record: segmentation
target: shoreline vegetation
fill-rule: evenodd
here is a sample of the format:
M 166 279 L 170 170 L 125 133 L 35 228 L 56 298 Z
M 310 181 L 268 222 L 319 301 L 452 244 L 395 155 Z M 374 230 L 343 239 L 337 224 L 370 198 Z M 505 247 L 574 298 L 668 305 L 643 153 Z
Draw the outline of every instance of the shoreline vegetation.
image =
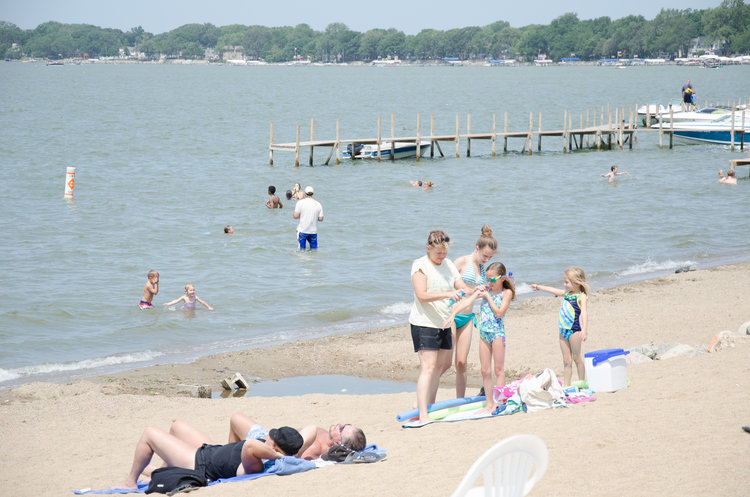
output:
M 211 61 L 206 59 L 162 58 L 155 60 L 113 57 L 109 58 L 67 58 L 51 60 L 47 59 L 27 58 L 16 60 L 8 60 L 4 62 L 39 63 L 50 65 L 114 64 L 175 65 L 218 66 L 334 66 L 338 67 L 353 66 L 385 66 L 390 67 L 397 66 L 410 67 L 441 66 L 445 67 L 468 66 L 517 67 L 521 66 L 532 67 L 563 66 L 664 66 L 668 65 L 687 66 L 750 65 L 750 55 L 740 55 L 732 57 L 688 57 L 671 60 L 665 59 L 633 59 L 617 58 L 592 61 L 566 61 L 554 62 L 548 58 L 523 62 L 513 59 L 485 60 L 462 60 L 446 61 L 442 60 L 408 61 L 397 59 L 382 59 L 375 61 L 327 62 L 288 61 L 269 63 L 264 61 L 240 59 Z
M 390 60 L 451 62 L 467 60 L 532 62 L 536 60 L 567 61 L 595 61 L 605 59 L 666 59 L 714 54 L 718 56 L 750 53 L 750 5 L 740 0 L 724 0 L 717 7 L 699 10 L 689 9 L 662 9 L 651 21 L 637 14 L 613 20 L 606 16 L 580 20 L 577 13 L 565 13 L 546 25 L 536 24 L 513 28 L 508 21 L 497 20 L 484 26 L 470 26 L 444 30 L 425 28 L 413 36 L 393 28 L 375 28 L 362 32 L 352 31 L 345 23 L 333 22 L 320 32 L 305 24 L 275 27 L 235 24 L 218 27 L 210 23 L 184 25 L 164 33 L 152 34 L 137 26 L 127 31 L 84 24 L 65 24 L 51 20 L 27 31 L 10 22 L 0 20 L 0 59 L 38 58 L 48 60 L 77 58 L 128 57 L 139 59 L 183 58 L 191 60 L 230 61 L 349 63 L 354 61 L 381 62 Z
M 179 385 L 207 383 L 214 385 L 232 371 L 268 378 L 334 373 L 412 382 L 418 374 L 418 360 L 412 350 L 407 325 L 208 357 L 190 364 L 158 366 L 64 384 L 28 383 L 0 396 L 0 432 L 3 436 L 3 468 L 0 483 L 18 496 L 70 495 L 71 489 L 106 488 L 122 479 L 130 466 L 136 441 L 147 425 L 167 429 L 175 419 L 184 419 L 218 442 L 225 442 L 230 415 L 241 411 L 266 426 L 352 423 L 363 428 L 369 441 L 388 451 L 388 458 L 375 464 L 334 465 L 295 475 L 216 485 L 199 491 L 201 495 L 230 497 L 241 491 L 259 495 L 307 495 L 313 497 L 364 495 L 410 496 L 450 495 L 473 462 L 495 442 L 519 432 L 540 436 L 549 449 L 549 468 L 529 496 L 566 496 L 572 493 L 584 496 L 659 495 L 704 495 L 743 496 L 750 487 L 750 473 L 742 471 L 750 438 L 741 428 L 750 424 L 750 337 L 737 331 L 750 319 L 746 298 L 750 291 L 750 262 L 672 274 L 593 292 L 590 298 L 590 328 L 584 351 L 652 345 L 685 344 L 694 352 L 708 346 L 714 336 L 728 329 L 720 347 L 708 353 L 678 355 L 660 360 L 631 361 L 628 367 L 629 386 L 616 392 L 595 394 L 596 401 L 557 409 L 455 423 L 443 423 L 405 431 L 394 417 L 414 405 L 414 393 L 355 395 L 306 393 L 274 397 L 194 398 L 179 390 Z M 508 311 L 506 369 L 520 374 L 552 368 L 558 375 L 562 367 L 555 328 L 559 298 L 541 296 L 520 301 Z M 469 357 L 469 392 L 473 394 L 480 381 L 475 335 Z M 455 397 L 452 373 L 442 378 L 437 401 Z M 50 478 L 28 478 L 29 467 L 44 467 Z

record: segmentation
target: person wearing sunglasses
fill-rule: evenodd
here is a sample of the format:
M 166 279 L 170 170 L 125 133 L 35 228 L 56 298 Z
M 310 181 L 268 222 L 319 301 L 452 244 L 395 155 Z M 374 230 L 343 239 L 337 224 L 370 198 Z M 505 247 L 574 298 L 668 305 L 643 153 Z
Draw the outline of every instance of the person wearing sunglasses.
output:
M 479 329 L 480 339 L 479 350 L 481 371 L 486 399 L 486 405 L 482 412 L 493 412 L 496 407 L 493 394 L 493 386 L 505 386 L 505 375 L 504 371 L 506 336 L 504 318 L 512 300 L 515 299 L 515 285 L 512 279 L 512 272 L 507 271 L 505 265 L 499 262 L 495 262 L 486 267 L 486 285 L 468 297 L 453 311 L 454 315 L 471 308 L 477 299 L 484 299 L 481 305 Z M 493 371 L 495 380 L 493 382 Z
M 364 433 L 360 428 L 348 423 L 338 423 L 332 425 L 327 429 L 311 425 L 305 427 L 299 430 L 303 437 L 304 441 L 296 456 L 310 460 L 316 459 L 335 445 L 343 445 L 352 450 L 359 451 L 366 447 L 366 438 Z M 228 442 L 233 442 L 241 440 L 262 437 L 265 431 L 255 420 L 242 413 L 234 413 L 230 419 L 230 428 Z
M 481 229 L 481 235 L 475 245 L 475 250 L 470 254 L 457 258 L 454 262 L 457 269 L 466 285 L 472 289 L 486 284 L 485 271 L 485 266 L 498 251 L 498 244 L 489 225 L 484 225 Z M 477 320 L 472 308 L 467 308 L 464 313 L 457 314 L 454 319 L 453 340 L 455 355 L 454 363 L 456 374 L 456 398 L 465 398 L 467 379 L 467 363 L 473 330 Z

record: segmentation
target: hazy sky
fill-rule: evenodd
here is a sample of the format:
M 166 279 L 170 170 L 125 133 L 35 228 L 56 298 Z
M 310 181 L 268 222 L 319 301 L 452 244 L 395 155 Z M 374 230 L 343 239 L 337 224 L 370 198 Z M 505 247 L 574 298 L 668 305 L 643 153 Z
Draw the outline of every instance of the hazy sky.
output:
M 211 23 L 217 26 L 231 25 L 294 26 L 301 23 L 309 24 L 314 30 L 321 31 L 331 22 L 342 22 L 355 31 L 364 32 L 373 28 L 395 28 L 411 36 L 428 27 L 441 30 L 470 26 L 483 26 L 499 20 L 508 21 L 514 28 L 534 24 L 547 24 L 555 18 L 568 12 L 575 12 L 581 20 L 607 16 L 614 20 L 629 15 L 642 15 L 647 19 L 653 19 L 661 9 L 697 9 L 716 8 L 722 0 L 633 0 L 629 2 L 609 2 L 601 0 L 528 0 L 524 1 L 480 0 L 379 0 L 367 2 L 360 0 L 97 0 L 9 0 L 0 9 L 0 20 L 13 23 L 23 29 L 31 29 L 47 21 L 90 24 L 104 28 L 117 28 L 127 32 L 131 27 L 141 26 L 148 32 L 159 34 L 189 23 Z

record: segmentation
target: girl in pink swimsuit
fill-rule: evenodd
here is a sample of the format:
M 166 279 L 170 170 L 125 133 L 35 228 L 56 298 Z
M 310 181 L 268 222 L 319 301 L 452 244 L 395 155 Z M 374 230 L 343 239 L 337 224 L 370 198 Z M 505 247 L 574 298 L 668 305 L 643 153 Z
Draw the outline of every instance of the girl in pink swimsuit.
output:
M 165 303 L 164 306 L 166 307 L 174 305 L 181 301 L 185 302 L 181 308 L 183 310 L 196 310 L 196 302 L 199 302 L 209 310 L 213 310 L 213 308 L 201 299 L 195 294 L 195 289 L 193 283 L 186 283 L 185 288 L 185 295 L 182 296 L 170 302 Z

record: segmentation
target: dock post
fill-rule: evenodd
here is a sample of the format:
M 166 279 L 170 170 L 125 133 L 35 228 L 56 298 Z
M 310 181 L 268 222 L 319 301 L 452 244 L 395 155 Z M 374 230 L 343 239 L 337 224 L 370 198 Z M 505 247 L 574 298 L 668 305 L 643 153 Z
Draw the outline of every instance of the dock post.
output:
M 299 167 L 299 158 L 300 136 L 300 125 L 297 125 L 296 133 L 295 152 L 295 167 Z
M 497 114 L 493 113 L 493 120 L 492 137 L 492 141 L 491 145 L 492 151 L 492 157 L 495 157 L 496 153 L 496 115 Z M 744 112 L 743 114 L 743 120 L 744 118 Z
M 504 116 L 504 152 L 507 152 L 507 144 L 508 138 L 507 134 L 508 122 L 508 113 L 509 112 L 505 111 Z
M 746 113 L 745 112 L 745 108 L 743 108 L 742 113 L 741 123 L 742 127 L 740 143 L 740 150 L 744 150 L 745 127 L 745 117 Z
M 381 158 L 381 153 L 382 131 L 382 116 L 378 116 L 377 135 L 377 162 L 380 162 Z
M 567 132 L 568 112 L 570 112 L 566 109 L 564 110 L 563 121 L 562 139 L 563 143 L 563 153 L 567 153 Z
M 669 144 L 669 148 L 672 149 L 673 147 L 673 130 L 674 126 L 673 113 L 673 109 L 670 105 L 670 129 Z
M 587 109 L 586 118 L 586 128 L 589 128 L 589 109 Z M 588 148 L 589 146 L 589 135 L 590 134 L 586 133 L 585 138 L 586 142 L 585 143 L 585 147 Z
M 584 114 L 580 113 L 580 124 L 579 128 L 581 132 L 579 136 L 580 140 L 580 141 L 577 145 L 579 150 L 584 147 L 583 146 L 584 133 L 583 132 L 584 127 L 583 124 L 583 115 Z
M 735 147 L 735 112 L 734 108 L 732 108 L 730 134 L 730 151 L 734 153 Z
M 434 156 L 434 150 L 435 142 L 434 135 L 435 137 L 434 130 L 434 114 L 430 114 L 430 157 L 433 158 Z
M 274 129 L 274 125 L 273 120 L 270 124 L 270 137 L 269 158 L 269 165 L 273 165 L 273 151 Z
M 658 122 L 659 126 L 658 130 L 659 142 L 659 148 L 662 149 L 663 147 L 663 130 L 662 126 L 663 124 L 663 120 L 661 114 L 659 114 L 658 117 Z
M 395 161 L 395 121 L 394 114 L 395 113 L 391 112 L 391 161 Z
M 534 113 L 530 112 L 529 117 L 529 131 L 527 139 L 528 145 L 528 151 L 529 155 L 532 155 L 533 130 L 533 114 Z
M 313 118 L 311 119 L 310 138 L 310 148 L 309 165 L 311 166 L 313 165 L 313 161 L 314 139 L 314 129 L 315 119 Z
M 572 132 L 572 113 L 568 112 L 568 150 L 572 152 L 572 141 L 574 136 Z
M 416 152 L 416 161 L 419 162 L 421 157 L 421 137 L 420 139 L 421 131 L 421 114 L 417 112 L 417 129 Z
M 459 146 L 460 148 L 459 127 L 459 116 L 460 115 L 456 114 L 456 131 L 455 136 L 456 154 L 456 158 L 460 158 L 460 151 Z
M 336 165 L 340 164 L 340 120 L 338 117 L 336 120 Z
M 540 110 L 539 114 L 538 127 L 538 151 L 541 151 L 542 143 L 542 113 Z M 531 147 L 531 142 L 529 146 Z
M 467 112 L 467 158 L 471 157 L 471 114 Z

